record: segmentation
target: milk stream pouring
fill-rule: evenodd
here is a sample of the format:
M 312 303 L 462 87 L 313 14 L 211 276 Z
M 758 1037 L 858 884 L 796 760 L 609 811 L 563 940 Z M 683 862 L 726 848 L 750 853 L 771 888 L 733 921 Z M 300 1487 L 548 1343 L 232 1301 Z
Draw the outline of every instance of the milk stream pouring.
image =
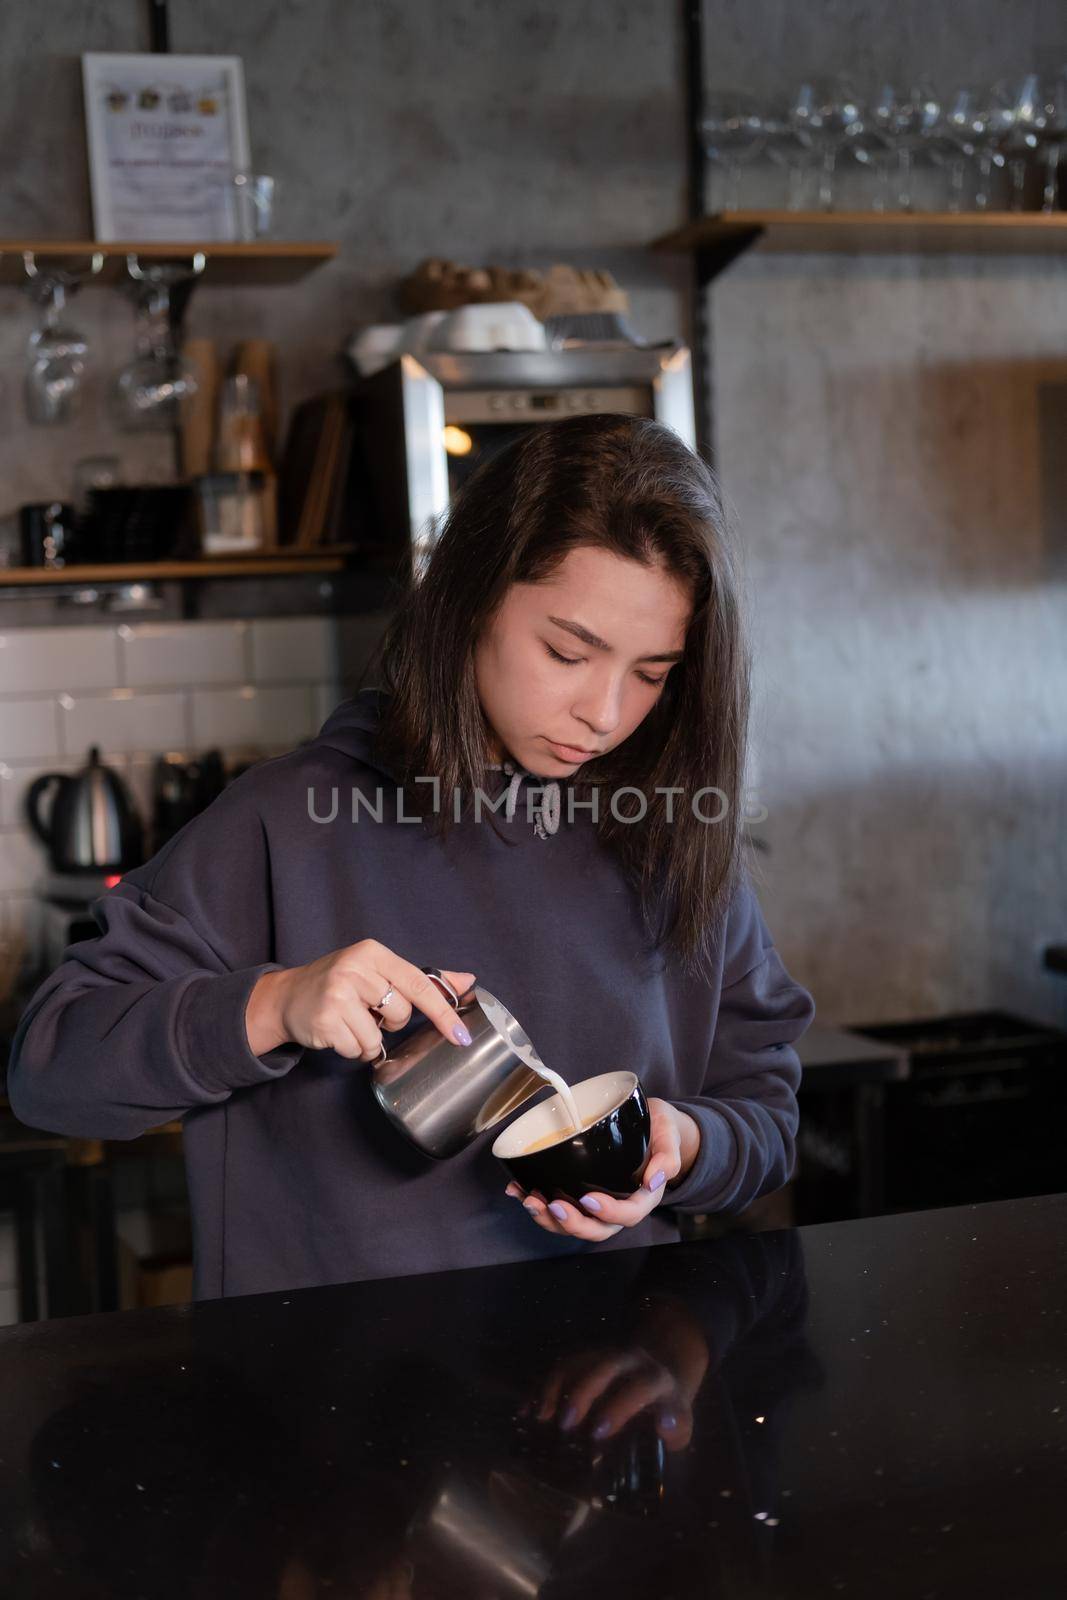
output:
M 454 1155 L 550 1084 L 556 1091 L 575 1131 L 581 1129 L 580 1115 L 569 1086 L 558 1073 L 546 1067 L 525 1031 L 502 1003 L 479 983 L 460 997 L 437 968 L 421 968 L 431 977 L 462 1019 L 473 1041 L 463 1048 L 446 1040 L 432 1023 L 422 1024 L 381 1056 L 371 1067 L 372 1092 L 393 1126 L 427 1155 L 440 1159 Z

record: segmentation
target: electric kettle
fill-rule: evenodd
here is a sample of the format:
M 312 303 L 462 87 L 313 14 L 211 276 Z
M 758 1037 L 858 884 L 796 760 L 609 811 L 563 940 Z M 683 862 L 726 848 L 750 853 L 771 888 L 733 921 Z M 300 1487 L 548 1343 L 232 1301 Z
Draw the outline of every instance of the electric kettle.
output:
M 53 772 L 40 775 L 30 786 L 25 796 L 25 814 L 33 831 L 47 847 L 53 869 L 58 872 L 123 872 L 143 861 L 143 828 L 125 783 L 118 773 L 101 762 L 98 747 L 90 748 L 88 765 L 76 774 Z M 42 801 L 46 791 L 54 787 L 54 796 L 46 821 L 42 814 Z

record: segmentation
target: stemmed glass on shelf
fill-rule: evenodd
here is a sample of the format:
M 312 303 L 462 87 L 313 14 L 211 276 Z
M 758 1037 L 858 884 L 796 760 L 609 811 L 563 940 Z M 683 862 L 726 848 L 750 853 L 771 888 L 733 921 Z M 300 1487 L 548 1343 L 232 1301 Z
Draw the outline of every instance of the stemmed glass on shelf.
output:
M 774 112 L 763 117 L 762 124 L 765 141 L 765 153 L 772 163 L 785 171 L 787 188 L 786 197 L 786 208 L 790 210 L 802 209 L 806 177 L 811 165 L 812 153 L 811 141 L 807 134 L 793 126 L 788 114 Z
M 764 143 L 762 120 L 755 96 L 743 89 L 711 92 L 705 102 L 701 126 L 705 151 L 710 160 L 726 169 L 727 185 L 722 210 L 735 210 L 739 208 L 741 169 L 762 150 Z
M 1042 210 L 1047 215 L 1058 209 L 1058 183 L 1061 152 L 1067 140 L 1067 70 L 1062 70 L 1057 77 L 1042 81 L 1037 74 L 1028 74 L 1020 83 L 1013 102 L 1013 122 L 1005 143 L 1011 174 L 1011 209 L 1020 212 L 1024 207 L 1027 158 L 1040 151 L 1044 167 Z
M 1067 141 L 1067 67 L 1064 67 L 1044 89 L 1045 122 L 1040 137 L 1045 166 L 1042 200 L 1042 212 L 1047 214 L 1059 209 L 1059 179 L 1062 154 Z
M 882 213 L 891 208 L 890 173 L 896 161 L 896 150 L 893 142 L 884 130 L 877 125 L 873 118 L 865 111 L 862 120 L 862 126 L 850 141 L 849 150 L 859 164 L 875 175 L 875 187 L 871 205 L 874 211 Z
M 941 107 L 938 97 L 928 84 L 920 81 L 904 87 L 884 83 L 874 96 L 871 111 L 872 120 L 891 142 L 896 153 L 898 172 L 898 207 L 904 211 L 914 210 L 913 187 L 914 161 L 938 121 Z
M 804 82 L 797 89 L 788 110 L 788 121 L 797 136 L 820 159 L 819 205 L 822 210 L 832 210 L 835 202 L 835 182 L 839 152 L 862 133 L 863 125 L 861 105 L 852 85 L 843 77 L 829 79 Z
M 939 147 L 948 151 L 954 146 L 959 156 L 947 158 L 951 173 L 950 208 L 954 213 L 962 209 L 966 167 L 969 162 L 975 171 L 973 205 L 976 210 L 988 210 L 994 167 L 1003 168 L 1005 160 L 1001 145 L 1014 117 L 1007 96 L 995 85 L 991 90 L 966 85 L 954 91 L 947 97 L 932 135 Z
M 871 173 L 874 183 L 866 202 L 874 210 L 915 211 L 917 167 L 923 159 L 947 172 L 947 209 L 957 215 L 968 205 L 980 213 L 1002 203 L 1018 213 L 1026 203 L 1030 171 L 1035 166 L 1042 177 L 1040 210 L 1047 215 L 1060 209 L 1060 175 L 1067 146 L 1067 64 L 1049 76 L 1030 72 L 1017 81 L 936 89 L 923 75 L 882 84 L 861 98 L 848 74 L 806 80 L 778 103 L 761 107 L 747 91 L 722 91 L 709 97 L 702 128 L 708 157 L 727 172 L 727 193 L 720 209 L 731 211 L 739 206 L 742 169 L 761 155 L 787 173 L 787 210 L 802 207 L 809 173 L 817 177 L 817 206 L 832 211 L 838 198 L 841 155 L 846 151 Z M 994 176 L 1005 169 L 1011 178 L 1004 201 L 994 190 Z

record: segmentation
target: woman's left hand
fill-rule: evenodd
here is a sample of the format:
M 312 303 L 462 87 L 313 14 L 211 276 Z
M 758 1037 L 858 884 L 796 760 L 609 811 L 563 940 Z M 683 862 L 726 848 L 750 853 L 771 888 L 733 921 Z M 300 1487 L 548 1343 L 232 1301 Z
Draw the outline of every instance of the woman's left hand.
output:
M 549 1232 L 602 1243 L 625 1227 L 637 1226 L 666 1197 L 668 1183 L 686 1174 L 695 1161 L 700 1145 L 700 1127 L 688 1113 L 663 1100 L 650 1097 L 651 1138 L 648 1158 L 642 1176 L 641 1186 L 633 1195 L 621 1200 L 594 1190 L 581 1198 L 580 1208 L 560 1199 L 547 1204 L 539 1193 L 526 1194 L 516 1182 L 509 1183 L 505 1192 L 521 1201 L 536 1223 Z

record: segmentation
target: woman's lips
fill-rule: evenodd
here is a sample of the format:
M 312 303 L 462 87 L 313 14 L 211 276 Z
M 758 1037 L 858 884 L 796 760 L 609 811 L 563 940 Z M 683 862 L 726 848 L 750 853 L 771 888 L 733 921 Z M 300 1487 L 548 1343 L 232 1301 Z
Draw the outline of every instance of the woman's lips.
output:
M 550 747 L 565 761 L 580 763 L 597 754 L 598 752 L 565 745 L 546 739 Z

